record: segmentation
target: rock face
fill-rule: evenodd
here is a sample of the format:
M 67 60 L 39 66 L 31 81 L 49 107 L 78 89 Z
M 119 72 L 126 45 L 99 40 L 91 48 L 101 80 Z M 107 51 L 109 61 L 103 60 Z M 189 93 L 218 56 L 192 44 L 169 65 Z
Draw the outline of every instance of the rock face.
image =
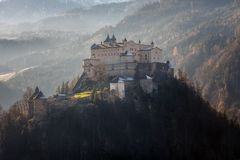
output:
M 164 74 L 168 74 L 168 75 L 173 77 L 174 75 L 174 69 L 172 68 L 170 68 L 170 66 L 169 62 L 165 63 L 139 63 L 137 66 L 136 71 L 136 75 L 135 75 L 137 79 L 146 79 L 146 76 L 150 76 L 150 77 L 152 76 Z

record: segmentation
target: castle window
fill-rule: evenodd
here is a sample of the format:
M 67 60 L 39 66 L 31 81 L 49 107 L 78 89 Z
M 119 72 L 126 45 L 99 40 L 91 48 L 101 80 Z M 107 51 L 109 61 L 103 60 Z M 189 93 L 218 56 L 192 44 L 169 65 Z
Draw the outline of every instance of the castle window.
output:
M 146 54 L 145 56 L 145 60 L 149 59 L 148 58 Z

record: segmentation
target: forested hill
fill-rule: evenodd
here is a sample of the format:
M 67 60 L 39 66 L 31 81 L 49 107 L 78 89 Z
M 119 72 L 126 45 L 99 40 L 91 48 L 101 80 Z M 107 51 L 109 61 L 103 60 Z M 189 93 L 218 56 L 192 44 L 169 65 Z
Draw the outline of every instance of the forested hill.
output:
M 232 122 L 227 121 L 225 117 L 211 109 L 208 103 L 204 101 L 194 89 L 190 87 L 183 81 L 165 77 L 153 79 L 158 85 L 158 89 L 151 94 L 145 94 L 141 89 L 137 83 L 129 89 L 126 100 L 115 100 L 114 102 L 110 96 L 107 101 L 100 98 L 94 98 L 92 103 L 70 106 L 61 107 L 57 103 L 47 106 L 48 110 L 46 116 L 36 116 L 30 119 L 21 114 L 21 111 L 17 104 L 10 109 L 7 113 L 1 113 L 0 129 L 1 159 L 8 160 L 16 159 L 21 160 L 38 160 L 67 159 L 94 160 L 98 159 L 105 160 L 132 159 L 130 160 L 169 159 L 203 159 L 208 160 L 217 159 L 219 160 L 240 159 L 240 128 Z

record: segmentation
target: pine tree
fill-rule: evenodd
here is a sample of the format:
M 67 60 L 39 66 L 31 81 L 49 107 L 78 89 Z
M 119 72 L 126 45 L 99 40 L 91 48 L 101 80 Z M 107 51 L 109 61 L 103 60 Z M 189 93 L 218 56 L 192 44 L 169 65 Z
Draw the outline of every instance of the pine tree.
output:
M 95 94 L 97 93 L 96 90 L 96 88 L 94 88 L 91 96 L 91 101 L 94 103 Z
M 56 94 L 60 94 L 61 93 L 61 89 L 60 85 L 57 87 Z
M 67 81 L 64 85 L 64 94 L 68 94 L 69 92 L 69 82 Z
M 65 83 L 63 81 L 61 88 L 61 94 L 64 94 L 65 92 Z

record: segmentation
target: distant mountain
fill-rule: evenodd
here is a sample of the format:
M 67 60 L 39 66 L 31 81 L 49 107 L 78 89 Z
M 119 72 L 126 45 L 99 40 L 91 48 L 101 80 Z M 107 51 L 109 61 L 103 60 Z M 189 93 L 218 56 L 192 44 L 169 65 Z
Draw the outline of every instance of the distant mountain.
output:
M 41 20 L 37 19 L 33 22 L 28 21 L 15 24 L 0 24 L 0 32 L 6 32 L 10 33 L 15 32 L 28 32 L 32 31 L 33 32 L 53 30 L 58 31 L 78 32 L 84 34 L 91 34 L 103 27 L 112 25 L 114 26 L 126 16 L 129 15 L 135 11 L 132 7 L 133 3 L 131 2 L 121 2 L 117 3 L 101 4 L 87 8 L 78 7 L 80 6 L 76 4 L 72 10 L 70 6 L 68 9 L 63 9 L 61 13 L 49 14 L 41 18 Z M 50 11 L 52 10 L 47 10 Z
M 125 2 L 121 3 L 114 3 L 98 5 L 92 7 L 88 9 L 81 8 L 77 8 L 53 17 L 49 17 L 38 22 L 33 24 L 33 28 L 38 28 L 42 30 L 54 30 L 71 31 L 75 31 L 83 33 L 93 33 L 103 27 L 111 25 L 115 25 L 120 21 L 127 15 L 131 14 L 133 12 L 128 8 L 130 4 L 131 6 L 131 2 Z
M 81 4 L 74 2 L 70 1 L 66 4 L 65 2 L 57 0 L 7 0 L 0 2 L 0 22 L 4 22 L 15 23 L 25 21 L 34 21 L 39 19 L 42 18 L 62 12 L 72 8 L 81 7 Z
M 14 23 L 15 24 L 21 22 L 37 21 L 37 20 L 58 14 L 74 8 L 92 8 L 90 7 L 101 4 L 120 3 L 129 1 L 127 0 L 2 0 L 4 1 L 0 1 L 0 22 Z

